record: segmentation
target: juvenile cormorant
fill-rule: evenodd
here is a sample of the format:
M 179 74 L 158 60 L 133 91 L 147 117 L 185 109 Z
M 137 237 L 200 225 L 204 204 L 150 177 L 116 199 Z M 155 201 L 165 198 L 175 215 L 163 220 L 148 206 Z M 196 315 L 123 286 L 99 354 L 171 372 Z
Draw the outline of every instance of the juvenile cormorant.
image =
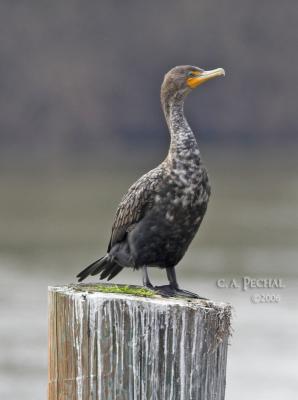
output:
M 131 186 L 119 205 L 112 228 L 111 236 L 106 255 L 93 263 L 78 274 L 79 281 L 83 280 L 89 275 L 100 274 L 100 279 L 111 279 L 126 267 L 143 270 L 143 286 L 153 288 L 148 276 L 147 267 L 157 267 L 166 269 L 169 285 L 154 287 L 161 294 L 167 296 L 181 295 L 191 297 L 198 297 L 196 294 L 180 289 L 176 280 L 175 269 L 176 264 L 181 260 L 199 228 L 205 213 L 210 194 L 210 188 L 207 171 L 202 162 L 198 145 L 194 135 L 185 118 L 183 107 L 186 96 L 194 89 L 204 82 L 213 78 L 225 75 L 224 69 L 220 68 L 208 71 L 192 66 L 176 66 L 165 75 L 161 88 L 161 103 L 171 137 L 169 152 L 165 160 L 158 166 L 144 175 Z

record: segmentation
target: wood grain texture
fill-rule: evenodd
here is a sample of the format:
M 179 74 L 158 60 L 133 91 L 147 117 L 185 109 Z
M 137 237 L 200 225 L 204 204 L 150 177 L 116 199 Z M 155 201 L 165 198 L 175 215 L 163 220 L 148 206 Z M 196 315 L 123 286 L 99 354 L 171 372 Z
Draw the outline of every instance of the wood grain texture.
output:
M 177 299 L 166 299 L 158 297 L 144 298 L 128 295 L 93 292 L 85 289 L 83 284 L 78 287 L 49 287 L 49 373 L 48 400 L 220 400 L 224 400 L 227 351 L 230 324 L 231 306 L 222 303 L 216 304 L 210 301 Z

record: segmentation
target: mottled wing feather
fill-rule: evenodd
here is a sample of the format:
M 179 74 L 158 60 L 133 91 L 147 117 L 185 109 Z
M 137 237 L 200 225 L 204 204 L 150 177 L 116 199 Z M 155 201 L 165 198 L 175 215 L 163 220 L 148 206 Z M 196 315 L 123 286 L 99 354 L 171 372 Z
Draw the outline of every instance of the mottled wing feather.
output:
M 155 169 L 143 176 L 135 183 L 131 187 L 121 201 L 118 207 L 112 228 L 111 239 L 108 248 L 108 252 L 114 244 L 123 240 L 127 232 L 131 231 L 137 223 L 141 220 L 148 210 L 152 207 L 155 196 L 157 192 L 160 181 L 161 173 L 160 169 Z

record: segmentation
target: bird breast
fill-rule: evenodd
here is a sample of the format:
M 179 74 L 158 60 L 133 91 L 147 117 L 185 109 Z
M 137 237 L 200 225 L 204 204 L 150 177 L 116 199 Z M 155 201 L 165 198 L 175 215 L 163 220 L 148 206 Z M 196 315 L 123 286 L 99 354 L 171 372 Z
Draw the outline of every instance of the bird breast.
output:
M 180 166 L 171 169 L 160 192 L 155 197 L 155 203 L 163 212 L 166 220 L 170 222 L 179 220 L 187 222 L 200 222 L 204 213 L 202 211 L 206 209 L 210 194 L 210 188 L 206 169 L 201 165 L 199 166 L 194 166 L 191 168 L 180 168 Z

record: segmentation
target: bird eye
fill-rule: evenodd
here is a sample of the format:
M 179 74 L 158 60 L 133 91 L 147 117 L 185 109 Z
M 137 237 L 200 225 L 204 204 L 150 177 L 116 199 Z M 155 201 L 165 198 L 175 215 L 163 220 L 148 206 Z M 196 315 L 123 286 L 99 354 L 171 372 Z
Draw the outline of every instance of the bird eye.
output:
M 188 77 L 195 77 L 198 75 L 192 71 L 189 71 L 187 74 Z

